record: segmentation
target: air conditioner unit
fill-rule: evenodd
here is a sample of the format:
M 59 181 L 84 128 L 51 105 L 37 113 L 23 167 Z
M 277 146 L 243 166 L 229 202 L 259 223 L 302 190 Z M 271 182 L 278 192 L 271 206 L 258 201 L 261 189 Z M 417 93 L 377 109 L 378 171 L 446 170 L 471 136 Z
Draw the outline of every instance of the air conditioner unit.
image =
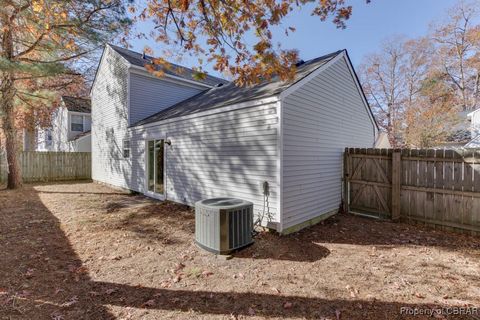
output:
M 235 250 L 246 246 L 252 243 L 253 221 L 253 203 L 244 200 L 232 198 L 213 198 L 199 201 L 195 204 L 195 241 L 201 248 L 217 254 L 227 254 Z

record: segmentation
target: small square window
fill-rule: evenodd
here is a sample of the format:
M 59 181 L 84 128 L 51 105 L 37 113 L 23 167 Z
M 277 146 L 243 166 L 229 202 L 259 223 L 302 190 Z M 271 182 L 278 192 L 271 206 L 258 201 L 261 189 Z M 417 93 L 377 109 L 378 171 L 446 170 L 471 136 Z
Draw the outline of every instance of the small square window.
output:
M 82 132 L 84 131 L 83 120 L 83 116 L 76 115 L 72 115 L 71 118 L 71 131 L 78 132 Z
M 130 151 L 131 149 L 130 144 L 130 140 L 126 139 L 124 139 L 123 142 L 123 157 L 126 158 L 130 158 Z

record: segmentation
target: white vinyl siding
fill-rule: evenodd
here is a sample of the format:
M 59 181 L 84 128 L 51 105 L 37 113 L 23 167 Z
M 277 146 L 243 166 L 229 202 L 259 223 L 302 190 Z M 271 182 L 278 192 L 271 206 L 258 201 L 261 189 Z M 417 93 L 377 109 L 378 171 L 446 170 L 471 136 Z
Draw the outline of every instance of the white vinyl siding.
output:
M 471 120 L 471 134 L 472 138 L 474 138 L 479 135 L 480 135 L 480 110 L 476 110 L 478 111 L 473 112 Z
M 145 192 L 145 144 L 147 139 L 166 138 L 171 140 L 171 146 L 165 145 L 166 159 L 166 199 L 192 205 L 198 200 L 211 197 L 230 196 L 252 201 L 256 214 L 264 216 L 264 224 L 268 221 L 278 222 L 277 209 L 278 188 L 277 183 L 277 102 L 264 105 L 171 122 L 144 129 L 131 128 L 131 160 L 133 169 L 129 187 L 139 192 Z M 265 200 L 262 183 L 268 181 L 270 188 L 270 196 Z
M 41 129 L 38 135 L 38 151 L 50 151 L 73 152 L 78 151 L 74 138 L 83 132 L 90 130 L 91 124 L 91 117 L 89 113 L 70 112 L 63 104 L 52 115 L 52 127 L 48 129 Z M 83 142 L 84 146 L 80 149 L 85 152 L 90 152 L 90 143 Z M 51 132 L 51 141 L 47 142 L 47 130 Z
M 158 79 L 148 75 L 142 75 L 132 72 L 130 75 L 130 124 L 133 124 L 165 109 L 175 104 L 201 92 L 201 91 L 208 89 L 204 87 L 196 87 L 179 83 L 165 79 Z
M 190 205 L 204 198 L 226 196 L 238 197 L 253 202 L 256 216 L 263 216 L 263 224 L 272 227 L 279 225 L 285 229 L 339 208 L 342 194 L 342 154 L 345 147 L 373 147 L 376 129 L 345 58 L 341 57 L 281 101 L 270 100 L 256 101 L 262 105 L 219 110 L 166 120 L 143 127 L 128 127 L 129 123 L 134 123 L 204 90 L 164 79 L 159 79 L 129 71 L 129 64 L 107 46 L 92 91 L 92 176 L 94 180 L 129 189 L 146 194 L 146 144 L 148 140 L 169 139 L 172 145 L 165 145 L 165 199 Z M 270 194 L 267 199 L 262 192 L 265 180 L 269 184 Z
M 51 147 L 53 151 L 68 151 L 69 129 L 68 110 L 63 106 L 56 110 L 53 116 L 52 127 L 52 147 Z
M 108 46 L 105 49 L 97 74 L 91 94 L 92 108 L 92 130 L 91 134 L 92 160 L 92 179 L 98 181 L 121 187 L 128 188 L 127 181 L 129 180 L 131 171 L 131 164 L 123 158 L 122 142 L 126 135 L 128 123 L 127 90 L 128 67 L 125 61 Z
M 283 194 L 282 205 L 283 229 L 293 226 L 339 208 L 341 202 L 343 161 L 342 155 L 345 147 L 373 147 L 375 126 L 356 86 L 345 59 L 341 58 L 299 89 L 288 96 L 282 101 L 283 137 Z

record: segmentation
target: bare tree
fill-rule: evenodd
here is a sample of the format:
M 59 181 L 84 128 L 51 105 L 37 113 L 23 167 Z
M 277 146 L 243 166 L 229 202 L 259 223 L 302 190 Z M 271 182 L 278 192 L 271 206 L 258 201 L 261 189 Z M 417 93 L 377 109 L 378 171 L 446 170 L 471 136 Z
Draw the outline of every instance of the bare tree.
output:
M 376 115 L 380 126 L 387 132 L 390 142 L 394 146 L 398 146 L 401 142 L 399 138 L 404 110 L 405 88 L 405 78 L 404 74 L 406 55 L 402 39 L 397 37 L 389 40 L 384 43 L 379 53 L 374 54 L 367 56 L 360 69 L 360 73 L 366 95 Z
M 436 46 L 436 53 L 435 58 L 438 70 L 447 74 L 447 80 L 452 86 L 457 97 L 456 104 L 460 110 L 470 111 L 479 107 L 480 69 L 479 57 L 480 43 L 480 26 L 474 24 L 479 15 L 479 11 L 480 1 L 468 2 L 462 1 L 449 11 L 447 20 L 435 27 L 432 38 Z
M 473 110 L 479 108 L 480 72 L 480 25 L 475 23 L 479 17 L 477 8 L 480 1 L 467 3 L 462 2 L 449 11 L 448 18 L 435 26 L 432 32 L 424 37 L 409 40 L 395 37 L 386 42 L 378 53 L 367 56 L 361 68 L 361 76 L 367 96 L 380 123 L 387 132 L 393 146 L 403 145 L 428 147 L 442 142 L 459 130 L 460 112 Z

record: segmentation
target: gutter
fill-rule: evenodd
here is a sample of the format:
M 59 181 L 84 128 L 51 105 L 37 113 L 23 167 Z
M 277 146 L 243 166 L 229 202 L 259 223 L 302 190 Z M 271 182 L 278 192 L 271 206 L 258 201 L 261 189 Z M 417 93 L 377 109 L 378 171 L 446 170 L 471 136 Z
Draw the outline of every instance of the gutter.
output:
M 132 125 L 127 128 L 131 130 L 140 129 L 144 129 L 168 123 L 186 120 L 188 119 L 202 117 L 225 112 L 241 109 L 259 106 L 279 101 L 279 95 L 273 95 L 268 97 L 242 102 L 208 110 L 195 112 L 187 115 L 174 117 L 160 120 L 153 122 L 141 125 Z

